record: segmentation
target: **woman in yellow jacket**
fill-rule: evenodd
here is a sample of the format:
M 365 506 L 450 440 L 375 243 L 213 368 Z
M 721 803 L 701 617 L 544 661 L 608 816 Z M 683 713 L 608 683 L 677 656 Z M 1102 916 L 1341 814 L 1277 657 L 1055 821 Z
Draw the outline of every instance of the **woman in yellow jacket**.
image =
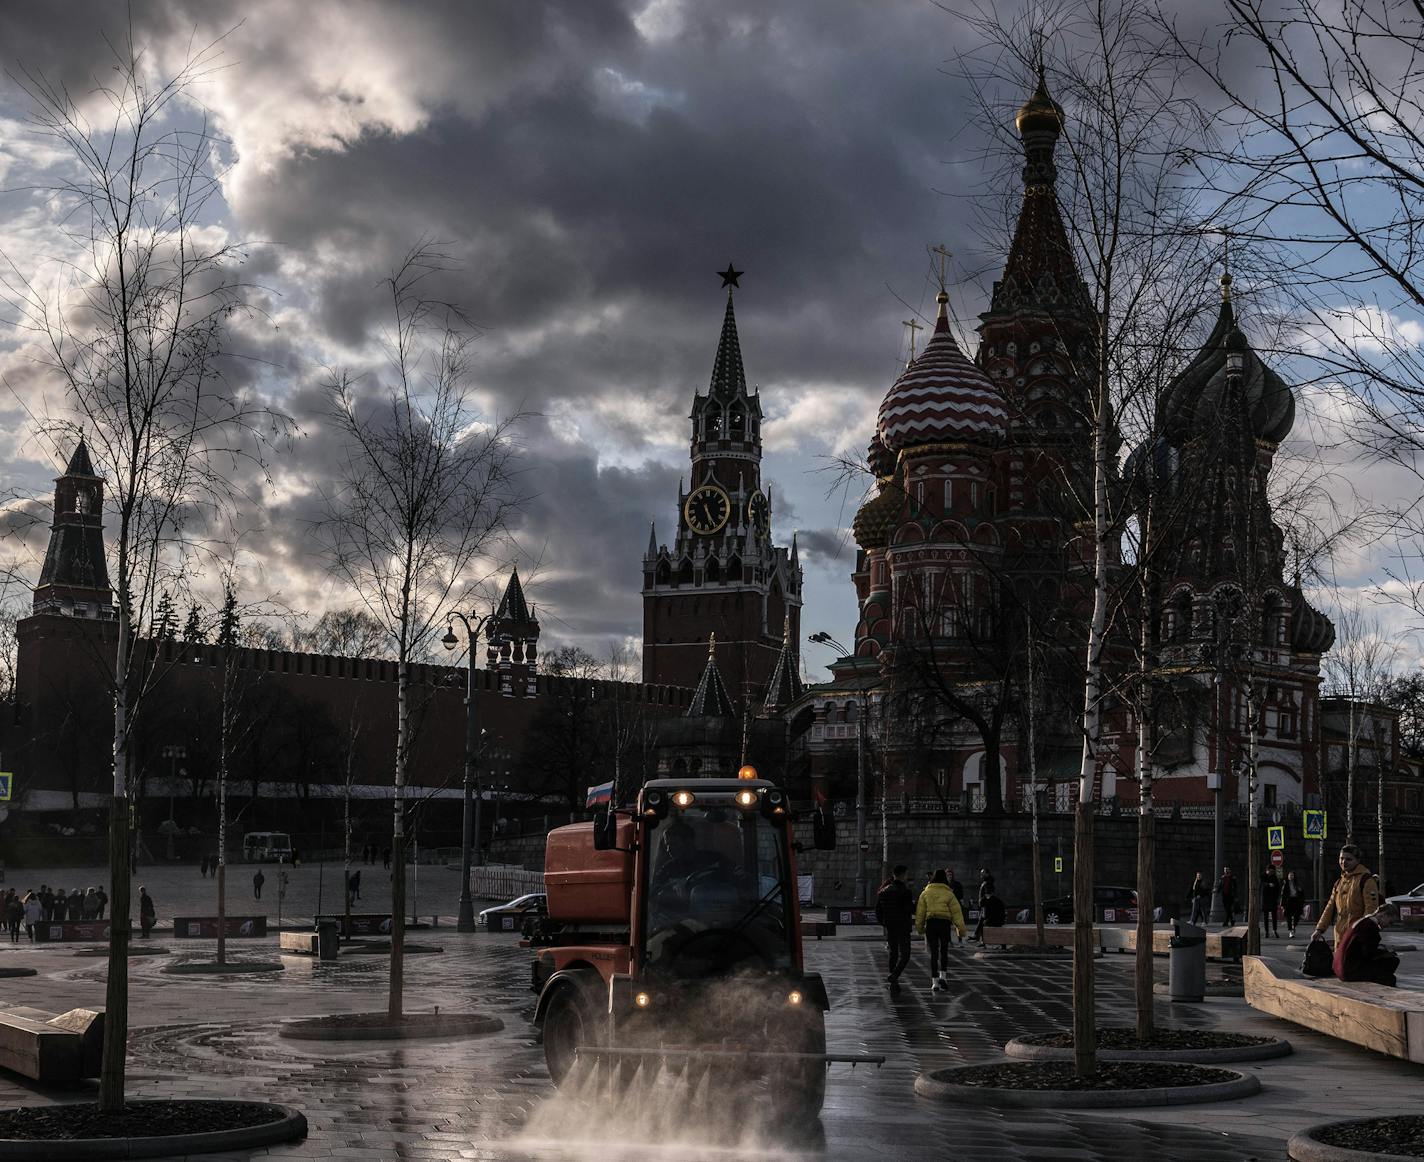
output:
M 934 872 L 930 882 L 920 894 L 916 910 L 916 931 L 926 936 L 929 947 L 932 989 L 936 991 L 948 989 L 947 969 L 951 930 L 957 930 L 961 940 L 965 937 L 965 922 L 960 904 L 949 886 L 946 874 L 942 868 Z
M 1312 939 L 1322 938 L 1333 919 L 1337 942 L 1355 921 L 1376 911 L 1382 902 L 1378 880 L 1361 861 L 1362 853 L 1355 844 L 1346 844 L 1340 849 L 1339 862 L 1341 873 L 1316 924 Z

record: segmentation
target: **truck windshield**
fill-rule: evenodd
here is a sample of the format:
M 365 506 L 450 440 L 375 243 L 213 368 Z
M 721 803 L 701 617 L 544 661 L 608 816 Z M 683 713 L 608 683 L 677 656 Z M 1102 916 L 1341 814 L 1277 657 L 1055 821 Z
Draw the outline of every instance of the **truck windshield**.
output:
M 753 810 L 708 805 L 672 812 L 650 834 L 646 935 L 646 964 L 649 970 L 684 977 L 699 977 L 745 970 L 786 968 L 792 963 L 784 834 Z

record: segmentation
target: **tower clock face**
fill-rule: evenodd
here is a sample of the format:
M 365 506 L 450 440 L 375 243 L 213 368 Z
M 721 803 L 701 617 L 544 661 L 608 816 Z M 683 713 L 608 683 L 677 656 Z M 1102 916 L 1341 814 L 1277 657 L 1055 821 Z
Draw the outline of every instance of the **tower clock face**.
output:
M 762 491 L 758 490 L 753 492 L 747 504 L 747 510 L 749 522 L 757 531 L 765 532 L 769 526 L 770 512 L 770 505 L 768 499 Z
M 726 525 L 732 510 L 729 495 L 717 485 L 707 484 L 694 489 L 688 496 L 685 503 L 684 514 L 689 527 L 699 535 L 711 535 Z

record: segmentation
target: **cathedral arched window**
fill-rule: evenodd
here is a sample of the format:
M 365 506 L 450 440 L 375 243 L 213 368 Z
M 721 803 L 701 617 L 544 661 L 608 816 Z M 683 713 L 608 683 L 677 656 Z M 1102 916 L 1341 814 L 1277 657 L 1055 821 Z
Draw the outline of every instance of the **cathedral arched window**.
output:
M 678 584 L 683 585 L 689 585 L 693 583 L 694 579 L 694 573 L 692 561 L 688 558 L 684 558 L 679 571 Z
M 1183 590 L 1172 598 L 1169 613 L 1168 635 L 1172 640 L 1183 641 L 1190 637 L 1192 629 L 1193 611 L 1192 594 L 1187 590 Z
M 712 584 L 716 584 L 720 582 L 721 572 L 720 566 L 716 557 L 710 557 L 704 568 L 704 578 L 707 583 Z
M 730 433 L 732 438 L 741 438 L 745 425 L 745 419 L 743 411 L 739 408 L 733 408 L 729 414 L 729 421 Z
M 733 556 L 728 564 L 726 572 L 726 579 L 730 582 L 740 582 L 743 578 L 743 568 L 742 563 L 739 557 Z

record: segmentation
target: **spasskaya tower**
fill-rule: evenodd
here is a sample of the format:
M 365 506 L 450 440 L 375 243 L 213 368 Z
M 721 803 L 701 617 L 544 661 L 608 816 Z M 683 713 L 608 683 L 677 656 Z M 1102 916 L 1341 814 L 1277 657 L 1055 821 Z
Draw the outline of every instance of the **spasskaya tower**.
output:
M 658 543 L 654 525 L 643 564 L 644 628 L 643 662 L 645 682 L 694 687 L 706 664 L 709 636 L 715 634 L 718 667 L 740 709 L 763 694 L 781 651 L 788 618 L 791 643 L 798 642 L 802 579 L 794 537 L 789 550 L 772 543 L 773 496 L 761 479 L 763 415 L 758 394 L 747 390 L 732 299 L 741 273 L 730 265 L 720 275 L 728 294 L 722 329 L 707 394 L 695 393 L 691 411 L 691 475 L 679 485 L 675 539 L 671 545 Z

